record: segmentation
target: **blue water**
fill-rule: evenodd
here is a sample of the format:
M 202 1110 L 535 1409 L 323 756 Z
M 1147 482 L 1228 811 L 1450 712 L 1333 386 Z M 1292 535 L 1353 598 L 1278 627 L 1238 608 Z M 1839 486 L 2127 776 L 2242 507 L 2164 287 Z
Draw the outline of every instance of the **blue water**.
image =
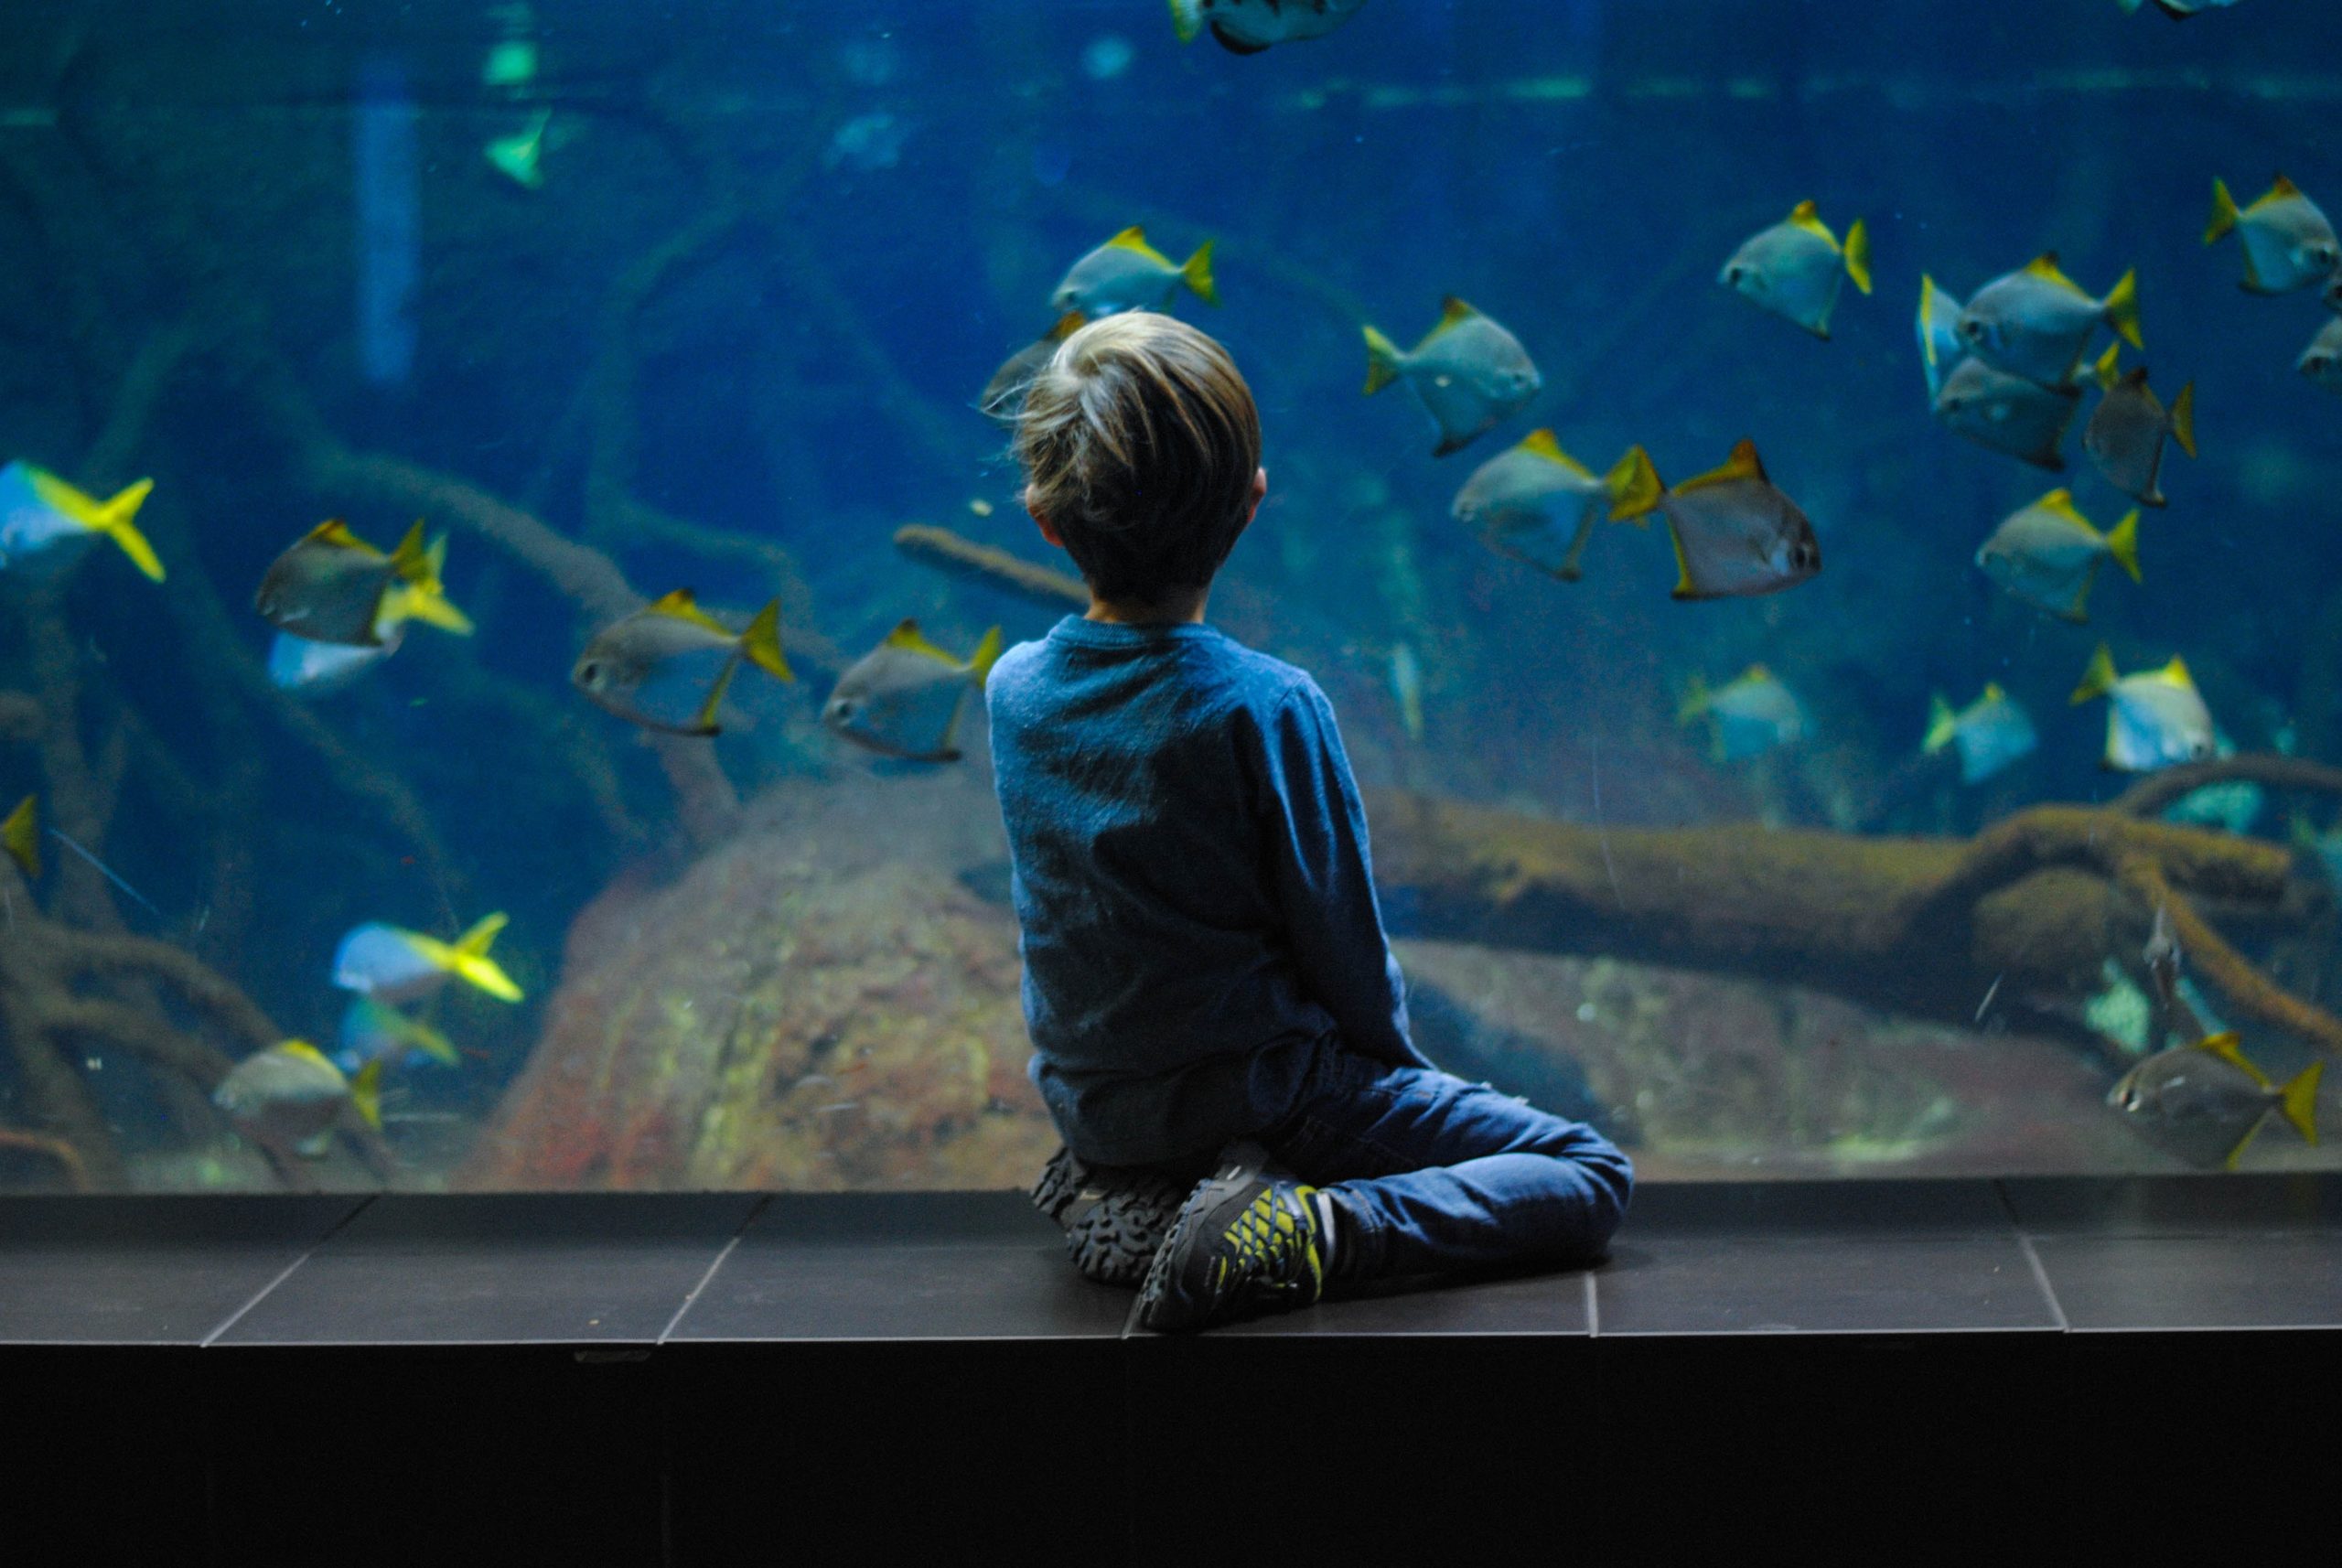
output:
M 908 615 L 945 648 L 1038 634 L 1052 612 L 908 563 L 888 539 L 920 521 L 1041 560 L 1000 435 L 971 405 L 1000 360 L 1049 326 L 1048 293 L 1075 257 L 1131 223 L 1176 260 L 1212 238 L 1222 306 L 1172 305 L 1230 345 L 1260 396 L 1272 492 L 1214 602 L 1230 632 L 1308 667 L 1332 694 L 1362 777 L 1577 821 L 1623 827 L 1747 820 L 1848 831 L 1966 832 L 2025 803 L 2106 799 L 2102 710 L 2065 701 L 2100 639 L 2125 672 L 2182 655 L 2236 747 L 2342 755 L 2329 516 L 2342 474 L 2342 403 L 2293 369 L 2326 315 L 2313 291 L 2264 299 L 2240 291 L 2237 248 L 2199 243 L 2215 176 L 2248 200 L 2278 171 L 2342 204 L 2336 27 L 2318 5 L 2257 0 L 2180 25 L 2098 0 L 2009 6 L 1745 0 L 1369 5 L 1339 33 L 1247 58 L 1176 39 L 1158 4 L 543 5 L 530 17 L 480 5 L 242 5 L 230 24 L 125 2 L 29 7 L 32 38 L 0 63 L 1 446 L 103 491 L 149 472 L 173 581 L 157 589 L 96 553 L 66 590 L 84 738 L 102 775 L 118 731 L 123 781 L 91 847 L 167 917 L 120 900 L 108 917 L 218 964 L 290 1032 L 329 1042 L 341 1007 L 327 959 L 348 927 L 379 918 L 449 938 L 493 908 L 513 916 L 498 950 L 530 1002 L 457 1004 L 468 1067 L 414 1078 L 407 1106 L 480 1120 L 535 1042 L 570 919 L 617 875 L 676 873 L 689 855 L 659 760 L 566 683 L 591 618 L 475 532 L 455 533 L 448 591 L 480 624 L 469 642 L 422 628 L 367 680 L 289 718 L 266 691 L 252 588 L 278 551 L 329 514 L 387 547 L 409 517 L 335 494 L 263 407 L 249 359 L 199 342 L 122 450 L 105 434 L 143 347 L 175 322 L 266 350 L 339 443 L 455 476 L 607 551 L 634 585 L 746 613 L 776 590 L 752 561 L 648 536 L 610 497 L 788 551 L 810 594 L 811 631 L 852 657 Z M 2060 482 L 2101 527 L 2127 510 L 2069 437 L 2057 478 L 1963 441 L 1930 418 L 1911 322 L 1922 272 L 1961 297 L 2047 249 L 2092 293 L 2135 266 L 2155 388 L 2196 382 L 2200 461 L 2172 453 L 2141 539 L 2144 585 L 2101 573 L 2086 628 L 2049 619 L 1993 587 L 1971 559 L 1999 518 Z M 1826 562 L 1817 580 L 1768 598 L 1677 605 L 1663 533 L 1606 526 L 1572 585 L 1494 556 L 1446 513 L 1471 468 L 1542 424 L 1597 472 L 1638 442 L 1671 480 L 1713 467 L 1745 436 L 1814 521 Z M 1363 323 L 1413 344 L 1452 293 L 1505 322 L 1540 363 L 1546 388 L 1530 409 L 1445 460 L 1403 391 L 1364 399 Z M 1755 309 L 1715 282 L 1733 247 L 1810 197 L 1834 227 L 1867 220 L 1877 293 L 1842 295 L 1828 343 Z M 819 670 L 791 690 L 742 682 L 747 725 L 714 746 L 744 796 L 783 781 L 886 782 L 818 728 Z M 1808 738 L 1754 763 L 1719 763 L 1675 712 L 1694 674 L 1715 685 L 1760 660 L 1799 694 Z M 1978 787 L 1918 756 L 1931 693 L 1965 704 L 1994 680 L 2032 712 L 2040 750 Z M 129 1069 L 94 1088 L 126 1146 L 165 1154 L 202 1142 L 200 1122 Z M 422 804 L 446 852 L 435 868 L 350 767 Z M 551 109 L 534 190 L 482 155 Z M 59 675 L 0 624 L 0 686 L 33 691 Z M 41 751 L 0 743 L 0 796 L 54 788 Z M 511 36 L 538 46 L 533 81 L 484 84 L 488 50 Z M 1390 671 L 1402 644 L 1420 673 L 1423 735 L 1411 736 Z M 77 879 L 52 914 L 92 922 L 95 884 Z M 0 1076 L 0 1122 L 24 1088 Z

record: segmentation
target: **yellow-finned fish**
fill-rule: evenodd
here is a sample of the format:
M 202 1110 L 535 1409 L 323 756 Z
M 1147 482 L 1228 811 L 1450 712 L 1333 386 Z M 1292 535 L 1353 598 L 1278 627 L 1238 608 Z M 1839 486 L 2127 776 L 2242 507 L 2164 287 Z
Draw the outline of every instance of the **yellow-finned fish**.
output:
M 1712 753 L 1718 761 L 1738 761 L 1802 739 L 1806 730 L 1805 715 L 1796 697 L 1762 663 L 1753 664 L 1724 687 L 1710 691 L 1703 678 L 1695 673 L 1678 712 L 1678 724 L 1689 724 L 1704 716 L 1712 725 Z
M 690 589 L 678 589 L 599 630 L 588 642 L 573 669 L 572 682 L 593 702 L 616 715 L 650 729 L 675 735 L 712 736 L 720 733 L 719 710 L 729 683 L 742 663 L 750 664 L 782 681 L 794 681 L 779 642 L 779 600 L 768 602 L 742 632 L 735 632 L 698 608 Z
M 228 1115 L 241 1134 L 277 1154 L 294 1153 L 313 1160 L 328 1154 L 333 1131 L 347 1112 L 354 1111 L 368 1127 L 380 1131 L 380 1060 L 370 1062 L 352 1079 L 310 1043 L 294 1038 L 246 1057 L 223 1077 L 212 1093 L 212 1103 Z
M 1660 483 L 1647 456 L 1639 457 L 1640 473 L 1628 485 L 1628 497 L 1614 510 L 1614 516 L 1629 519 L 1655 510 L 1666 517 L 1680 573 L 1671 596 L 1679 600 L 1756 596 L 1780 591 L 1814 576 L 1822 568 L 1819 542 L 1809 519 L 1793 500 L 1769 480 L 1753 442 L 1743 439 L 1723 467 L 1670 488 Z
M 1954 711 L 1939 693 L 1932 696 L 1928 727 L 1922 742 L 1922 753 L 1932 757 L 1949 746 L 1956 747 L 1961 760 L 1962 783 L 1976 784 L 2000 772 L 2036 749 L 2038 736 L 2026 711 L 1994 682 L 1987 682 L 1981 695 L 1964 709 Z
M 2087 619 L 2086 602 L 2100 560 L 2111 557 L 2136 583 L 2142 579 L 2136 551 L 2139 513 L 2135 509 L 2102 535 L 2074 505 L 2069 490 L 2058 488 L 2005 518 L 1978 551 L 1975 563 L 2000 586 L 2027 603 L 2078 624 Z
M 1142 228 L 1133 225 L 1082 256 L 1072 265 L 1052 293 L 1051 305 L 1061 315 L 1078 312 L 1090 320 L 1132 309 L 1163 310 L 1182 285 L 1210 305 L 1219 304 L 1210 262 L 1214 241 L 1206 239 L 1184 263 L 1175 263 L 1147 242 Z
M 1064 313 L 1047 333 L 1015 352 L 999 367 L 978 398 L 978 409 L 994 422 L 1012 428 L 1016 425 L 1029 384 L 1052 358 L 1059 345 L 1088 321 L 1080 310 Z
M 1324 37 L 1348 23 L 1363 5 L 1365 0 L 1168 0 L 1176 37 L 1183 43 L 1192 42 L 1206 28 L 1228 51 L 1241 55 L 1256 54 L 1278 43 Z
M 2214 179 L 2212 210 L 2203 239 L 2208 246 L 2232 231 L 2238 235 L 2243 256 L 2242 288 L 2253 293 L 2278 294 L 2317 284 L 2334 275 L 2342 263 L 2342 243 L 2324 212 L 2285 176 L 2279 174 L 2268 192 L 2240 210 L 2222 180 Z
M 2342 393 L 2342 317 L 2325 324 L 2297 361 L 2297 371 L 2328 391 Z
M 2248 1145 L 2272 1113 L 2292 1125 L 2308 1145 L 2316 1146 L 2315 1101 L 2324 1062 L 2315 1061 L 2281 1088 L 2243 1055 L 2235 1033 L 2226 1032 L 2158 1052 L 2133 1067 L 2110 1091 L 2107 1101 L 2150 1138 L 2194 1164 L 2236 1169 Z
M 508 916 L 500 911 L 481 918 L 453 943 L 381 922 L 362 923 L 347 933 L 336 951 L 334 984 L 394 1005 L 433 995 L 456 977 L 500 1000 L 517 1004 L 524 998 L 522 991 L 489 953 L 495 940 L 508 923 Z
M 354 534 L 341 521 L 330 519 L 288 549 L 271 564 L 254 596 L 255 609 L 277 629 L 311 640 L 367 648 L 381 647 L 387 630 L 407 619 L 420 619 L 465 635 L 472 630 L 471 621 L 446 599 L 435 564 L 444 554 L 444 540 L 436 553 L 424 545 L 422 521 L 413 524 L 395 551 L 388 554 Z
M 0 845 L 22 870 L 27 881 L 38 881 L 42 869 L 38 836 L 39 831 L 38 798 L 28 793 L 0 823 Z
M 1656 497 L 1657 479 L 1640 446 L 1631 448 L 1605 476 L 1596 477 L 1559 447 L 1551 429 L 1539 429 L 1478 467 L 1453 499 L 1452 516 L 1475 531 L 1490 548 L 1567 582 L 1579 580 L 1581 556 L 1597 520 L 1605 516 L 1643 521 Z
M 443 1032 L 424 1020 L 408 1015 L 368 993 L 353 996 L 341 1019 L 335 1061 L 345 1071 L 353 1073 L 375 1059 L 392 1066 L 402 1065 L 410 1055 L 420 1055 L 446 1067 L 460 1065 L 457 1049 Z
M 1799 202 L 1787 218 L 1747 239 L 1719 272 L 1719 283 L 1763 307 L 1828 340 L 1830 318 L 1844 279 L 1850 277 L 1864 295 L 1872 293 L 1866 224 L 1858 217 L 1849 228 L 1843 242 L 1819 219 L 1816 202 L 1809 199 Z
M 1961 359 L 1942 382 L 1933 404 L 1936 416 L 1950 429 L 1980 445 L 2054 472 L 2066 467 L 2059 447 L 2080 406 L 2081 391 L 2071 385 L 2046 386 L 1996 369 L 1975 356 Z
M 111 539 L 144 575 L 156 583 L 165 580 L 165 569 L 134 520 L 153 487 L 152 479 L 141 479 L 102 502 L 46 470 L 18 459 L 0 468 L 0 568 L 45 575 L 59 575 L 81 558 L 87 547 L 101 536 Z
M 913 761 L 951 762 L 962 756 L 954 741 L 968 695 L 981 692 L 1003 645 L 1000 627 L 989 628 L 971 656 L 962 661 L 925 639 L 914 619 L 900 622 L 876 649 L 844 671 L 823 709 L 823 723 L 840 736 L 885 756 Z
M 2194 382 L 2185 384 L 2168 410 L 2148 385 L 2148 371 L 2143 365 L 2123 372 L 2117 369 L 2120 344 L 2110 345 L 2095 367 L 2102 395 L 2084 432 L 2083 446 L 2109 484 L 2147 506 L 2163 507 L 2167 502 L 2158 484 L 2166 437 L 2173 438 L 2192 459 L 2197 454 L 2193 424 Z
M 1962 306 L 1958 299 L 1935 285 L 1931 277 L 1924 274 L 1916 325 L 1931 405 L 1940 394 L 1945 380 L 1967 352 L 1957 324 Z
M 1526 405 L 1542 387 L 1542 375 L 1526 349 L 1508 329 L 1462 300 L 1450 295 L 1444 300 L 1441 319 L 1412 350 L 1402 351 L 1372 325 L 1363 328 L 1370 363 L 1364 392 L 1370 396 L 1396 381 L 1406 381 L 1432 418 L 1440 436 L 1433 455 L 1445 456 L 1456 451 Z
M 2057 253 L 2045 252 L 2023 268 L 1991 281 L 1974 294 L 1958 317 L 1958 330 L 1970 349 L 2000 370 L 2049 387 L 2071 382 L 2090 334 L 2103 323 L 2137 349 L 2143 349 L 2134 271 L 2126 273 L 2102 299 L 2090 296 L 2059 269 Z
M 2113 770 L 2142 772 L 2214 757 L 2218 746 L 2213 721 L 2183 660 L 2175 656 L 2164 667 L 2123 676 L 2117 674 L 2109 649 L 2101 642 L 2070 700 L 2076 705 L 2104 696 L 2110 703 L 2106 746 L 2100 765 Z
M 540 108 L 522 130 L 485 143 L 482 155 L 490 165 L 516 184 L 529 190 L 543 188 L 542 157 L 552 116 L 551 108 Z

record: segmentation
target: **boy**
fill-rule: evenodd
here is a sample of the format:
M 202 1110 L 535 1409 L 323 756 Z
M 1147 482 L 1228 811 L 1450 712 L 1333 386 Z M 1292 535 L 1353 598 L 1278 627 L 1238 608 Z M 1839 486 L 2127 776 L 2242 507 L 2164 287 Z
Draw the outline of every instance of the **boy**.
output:
M 1220 344 L 1169 317 L 1131 311 L 1071 334 L 1029 387 L 1015 439 L 1029 508 L 1046 538 L 1072 555 L 1092 596 L 1090 610 L 1002 656 L 986 687 L 998 791 L 1011 850 L 1035 1080 L 1067 1145 L 1035 1196 L 1072 1230 L 1076 1258 L 1093 1277 L 1130 1276 L 1106 1247 L 1084 1260 L 1082 1226 L 1120 1222 L 1125 1264 L 1148 1256 L 1139 1321 L 1157 1332 L 1199 1328 L 1264 1309 L 1313 1304 L 1327 1283 L 1508 1262 L 1585 1261 L 1598 1255 L 1624 1212 L 1632 1182 L 1628 1160 L 1596 1132 L 1434 1069 L 1410 1041 L 1401 976 L 1385 939 L 1370 879 L 1365 821 L 1329 704 L 1306 672 L 1239 645 L 1203 623 L 1210 582 L 1265 495 L 1257 413 L 1248 388 Z M 1162 1196 L 1194 1184 L 1174 1220 Z

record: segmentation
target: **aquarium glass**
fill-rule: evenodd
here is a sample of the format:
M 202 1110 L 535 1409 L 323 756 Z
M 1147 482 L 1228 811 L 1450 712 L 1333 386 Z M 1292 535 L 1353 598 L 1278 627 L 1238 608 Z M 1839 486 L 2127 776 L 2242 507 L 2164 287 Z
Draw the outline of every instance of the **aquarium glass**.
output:
M 2152 1 L 1463 0 L 743 3 L 12 0 L 0 84 L 0 1190 L 1015 1187 L 1058 1144 L 1027 1075 L 1016 929 L 980 691 L 987 634 L 1029 641 L 1087 600 L 1026 513 L 1002 415 L 1071 306 L 1162 308 L 1223 339 L 1258 394 L 1269 492 L 1209 599 L 1216 626 L 1310 672 L 1330 699 L 1370 818 L 1380 895 L 1422 1048 L 1444 1067 L 1600 1125 L 1650 1179 L 2283 1168 L 2320 1165 L 2317 1066 L 2342 1044 L 2330 866 L 2342 863 L 2342 278 L 2319 200 L 2342 214 L 2342 22 L 2316 0 Z M 838 704 L 893 636 L 887 702 Z

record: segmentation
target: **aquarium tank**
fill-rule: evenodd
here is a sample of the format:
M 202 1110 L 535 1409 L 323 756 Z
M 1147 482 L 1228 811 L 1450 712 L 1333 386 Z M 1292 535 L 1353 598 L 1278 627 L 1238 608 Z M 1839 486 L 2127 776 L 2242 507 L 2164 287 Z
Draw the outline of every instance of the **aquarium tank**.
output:
M 1027 516 L 1009 442 L 1025 381 L 1083 320 L 1126 308 L 1172 312 L 1228 344 L 1259 396 L 1270 489 L 1210 600 L 1218 627 L 1310 672 L 1329 695 L 1368 806 L 1380 900 L 1423 1051 L 1447 1069 L 1598 1124 L 1654 1179 L 2297 1169 L 2334 1159 L 2320 1066 L 2342 1046 L 2335 875 L 2342 855 L 2342 295 L 2337 24 L 2311 0 L 995 0 L 992 3 L 15 0 L 0 89 L 0 1191 L 1004 1188 L 1027 1185 L 1058 1143 L 1028 1078 L 1016 933 L 980 690 L 991 654 L 1085 608 L 1083 585 Z

